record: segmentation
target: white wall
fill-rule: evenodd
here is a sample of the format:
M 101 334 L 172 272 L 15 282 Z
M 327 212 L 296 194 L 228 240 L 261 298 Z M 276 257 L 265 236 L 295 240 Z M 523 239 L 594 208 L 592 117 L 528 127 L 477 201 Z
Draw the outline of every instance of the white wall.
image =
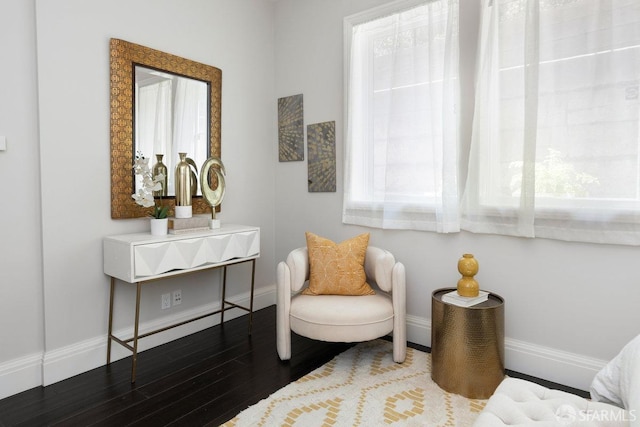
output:
M 8 135 L 9 150 L 0 153 L 0 181 L 3 189 L 0 213 L 3 234 L 0 256 L 3 296 L 0 301 L 0 398 L 42 383 L 46 385 L 105 363 L 109 280 L 102 269 L 102 237 L 108 235 L 148 230 L 148 219 L 116 220 L 110 219 L 109 80 L 109 38 L 116 37 L 222 68 L 222 156 L 227 172 L 227 192 L 219 218 L 224 222 L 261 226 L 261 256 L 256 265 L 257 308 L 274 302 L 274 167 L 272 161 L 276 152 L 276 109 L 274 87 L 273 2 L 249 0 L 138 0 L 85 1 L 81 0 L 4 0 L 0 20 L 0 51 L 3 55 L 0 88 L 0 135 Z M 201 273 L 143 286 L 142 324 L 146 328 L 218 305 L 220 272 Z M 119 283 L 116 294 L 115 329 L 131 331 L 133 287 Z M 229 268 L 228 293 L 232 299 L 246 299 L 249 289 L 250 265 Z M 142 349 L 214 323 L 217 319 L 211 318 L 143 341 Z M 160 311 L 161 293 L 182 289 L 183 305 Z M 115 359 L 128 354 L 117 346 Z M 24 375 L 36 373 L 32 381 L 23 381 Z
M 273 165 L 263 160 L 273 156 L 275 124 L 272 3 L 244 0 L 136 1 L 87 2 L 82 0 L 37 1 L 38 66 L 43 188 L 43 242 L 45 321 L 45 384 L 58 379 L 64 367 L 56 350 L 99 337 L 104 338 L 106 332 L 108 279 L 102 272 L 101 240 L 103 236 L 148 228 L 148 220 L 111 220 L 109 216 L 109 37 L 116 37 L 222 68 L 222 156 L 227 172 L 227 193 L 220 217 L 222 221 L 261 226 L 262 254 L 257 264 L 256 287 L 272 285 L 274 280 L 273 235 Z M 187 311 L 218 295 L 205 283 L 211 280 L 211 272 L 190 277 L 166 281 L 154 286 L 145 286 L 142 321 L 150 321 L 160 315 L 160 294 L 179 287 L 182 291 L 183 303 L 176 312 Z M 130 324 L 132 288 L 116 299 L 116 326 Z M 232 271 L 229 278 L 233 284 L 236 272 Z M 50 362 L 57 369 L 46 369 Z
M 40 208 L 40 156 L 38 143 L 37 92 L 36 86 L 35 19 L 33 1 L 15 0 L 2 1 L 0 17 L 0 50 L 2 66 L 0 70 L 0 136 L 5 136 L 7 141 L 7 151 L 0 151 L 0 366 L 0 397 L 11 392 L 12 385 L 2 380 L 3 372 L 16 372 L 13 379 L 27 388 L 41 384 L 38 362 L 43 350 L 43 327 L 42 268 Z
M 307 193 L 307 161 L 276 163 L 276 258 L 281 261 L 292 248 L 305 245 L 304 232 L 308 230 L 339 241 L 365 231 L 371 231 L 370 244 L 390 249 L 406 266 L 410 341 L 430 346 L 431 293 L 438 288 L 455 286 L 458 279 L 457 260 L 463 253 L 474 253 L 480 264 L 480 272 L 476 277 L 482 288 L 498 293 L 506 299 L 506 368 L 585 389 L 598 368 L 617 353 L 624 344 L 640 332 L 640 286 L 633 267 L 637 261 L 638 248 L 608 245 L 596 245 L 473 234 L 465 232 L 452 234 L 369 229 L 341 224 L 343 151 L 342 26 L 343 17 L 387 2 L 377 0 L 280 0 L 276 6 L 276 96 L 280 97 L 303 93 L 305 125 L 330 120 L 336 120 L 338 187 L 336 193 Z M 461 2 L 462 71 L 464 84 L 469 85 L 473 77 L 477 2 Z M 471 100 L 466 96 L 463 107 L 466 135 L 470 126 Z

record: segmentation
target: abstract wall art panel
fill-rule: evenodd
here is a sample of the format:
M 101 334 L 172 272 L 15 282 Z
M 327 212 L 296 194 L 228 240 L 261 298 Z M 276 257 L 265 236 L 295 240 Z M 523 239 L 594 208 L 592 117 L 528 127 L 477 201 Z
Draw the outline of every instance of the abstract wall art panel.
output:
M 304 139 L 303 116 L 303 95 L 301 94 L 278 99 L 278 125 L 279 147 L 279 162 L 296 161 L 300 161 L 304 160 Z
M 307 125 L 307 132 L 308 160 L 308 192 L 336 192 L 336 164 L 335 141 L 335 121 Z

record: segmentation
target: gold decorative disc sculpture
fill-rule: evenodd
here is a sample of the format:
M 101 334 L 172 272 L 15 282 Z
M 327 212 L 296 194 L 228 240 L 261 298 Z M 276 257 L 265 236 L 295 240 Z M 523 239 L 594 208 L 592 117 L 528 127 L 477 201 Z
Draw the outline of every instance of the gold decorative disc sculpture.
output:
M 211 157 L 204 162 L 200 172 L 200 184 L 203 197 L 212 208 L 211 228 L 219 228 L 219 222 L 216 218 L 216 207 L 221 204 L 225 194 L 225 176 L 226 172 L 222 162 L 219 158 Z M 213 169 L 217 179 L 217 187 L 214 189 L 211 188 L 208 180 L 210 169 L 214 166 L 218 167 Z
M 474 278 L 479 269 L 479 264 L 472 254 L 463 254 L 462 258 L 459 259 L 458 264 L 458 270 L 463 277 L 457 282 L 457 291 L 460 296 L 469 297 L 475 297 L 479 295 L 479 284 Z

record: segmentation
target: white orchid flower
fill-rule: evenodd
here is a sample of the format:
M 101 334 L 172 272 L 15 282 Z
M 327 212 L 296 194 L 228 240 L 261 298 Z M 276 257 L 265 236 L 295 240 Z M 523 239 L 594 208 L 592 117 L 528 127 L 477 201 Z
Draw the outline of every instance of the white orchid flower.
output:
M 136 175 L 140 175 L 142 179 L 142 186 L 136 194 L 131 195 L 138 205 L 145 207 L 155 207 L 154 213 L 151 216 L 158 218 L 166 218 L 168 209 L 168 206 L 162 206 L 162 200 L 160 200 L 160 206 L 156 206 L 156 202 L 154 192 L 162 191 L 165 175 L 161 173 L 154 177 L 149 166 L 149 158 L 145 158 L 141 152 L 138 152 L 134 161 L 133 168 Z M 160 199 L 162 199 L 161 192 Z
M 153 197 L 153 196 L 142 190 L 139 190 L 139 192 L 135 194 L 132 195 L 132 197 L 136 202 L 138 204 L 144 207 L 151 207 L 155 205 L 155 201 Z

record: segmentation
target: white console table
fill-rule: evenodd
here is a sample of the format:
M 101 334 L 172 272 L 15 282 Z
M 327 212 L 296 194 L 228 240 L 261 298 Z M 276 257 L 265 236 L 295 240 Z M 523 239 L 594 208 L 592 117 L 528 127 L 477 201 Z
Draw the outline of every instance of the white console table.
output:
M 221 228 L 204 232 L 159 236 L 153 236 L 148 233 L 125 234 L 105 237 L 103 241 L 104 259 L 104 273 L 111 276 L 107 355 L 107 365 L 111 360 L 111 342 L 115 341 L 132 352 L 132 365 L 131 382 L 135 382 L 136 374 L 138 343 L 139 339 L 219 313 L 223 324 L 225 311 L 236 307 L 249 312 L 249 333 L 251 333 L 255 274 L 255 260 L 260 256 L 260 229 L 256 227 L 224 224 Z M 219 267 L 223 268 L 221 309 L 191 319 L 139 335 L 140 301 L 142 284 L 151 283 L 160 279 Z M 126 339 L 120 339 L 112 334 L 114 295 L 116 279 L 137 286 L 135 306 L 135 316 L 133 337 Z M 249 307 L 241 306 L 226 300 L 226 266 L 252 261 L 251 291 Z

